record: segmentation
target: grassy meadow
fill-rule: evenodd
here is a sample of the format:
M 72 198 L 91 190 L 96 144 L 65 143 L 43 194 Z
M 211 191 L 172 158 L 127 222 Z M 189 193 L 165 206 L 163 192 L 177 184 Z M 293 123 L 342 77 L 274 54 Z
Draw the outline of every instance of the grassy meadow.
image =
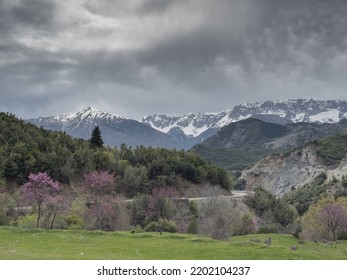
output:
M 55 259 L 64 260 L 110 260 L 114 259 L 123 260 L 187 260 L 191 259 L 212 260 L 226 260 L 230 259 L 239 260 L 288 260 L 292 259 L 327 260 L 347 259 L 347 241 L 336 243 L 316 243 L 307 241 L 301 244 L 293 236 L 276 234 L 262 234 L 232 237 L 227 241 L 220 241 L 196 235 L 186 234 L 173 234 L 165 233 L 161 236 L 157 233 L 102 232 L 98 231 L 82 231 L 25 229 L 8 227 L 0 227 L 0 260 L 21 260 L 25 259 L 38 260 L 51 260 Z M 268 245 L 264 243 L 271 236 L 272 244 Z

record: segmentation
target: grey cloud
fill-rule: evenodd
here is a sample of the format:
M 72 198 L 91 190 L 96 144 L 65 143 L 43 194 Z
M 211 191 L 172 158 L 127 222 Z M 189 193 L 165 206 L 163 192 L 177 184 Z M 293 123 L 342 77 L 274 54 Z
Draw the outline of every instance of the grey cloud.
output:
M 62 11 L 69 11 L 70 2 L 29 0 L 19 1 L 19 5 L 9 6 L 10 1 L 0 2 L 0 109 L 17 108 L 22 113 L 35 115 L 61 112 L 90 104 L 131 117 L 135 117 L 156 112 L 178 114 L 194 111 L 220 111 L 242 102 L 303 97 L 320 99 L 345 98 L 347 62 L 347 2 L 343 0 L 293 0 L 289 1 L 273 0 L 228 0 L 209 1 L 205 0 L 173 1 L 135 1 L 87 0 L 81 1 L 80 11 L 65 17 Z M 21 31 L 13 36 L 14 30 Z

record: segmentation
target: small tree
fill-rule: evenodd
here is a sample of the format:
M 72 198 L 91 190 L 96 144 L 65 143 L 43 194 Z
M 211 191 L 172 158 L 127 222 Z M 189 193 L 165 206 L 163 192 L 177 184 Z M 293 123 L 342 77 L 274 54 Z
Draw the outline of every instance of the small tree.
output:
M 57 194 L 60 188 L 59 183 L 51 178 L 49 176 L 47 173 L 40 173 L 36 174 L 30 174 L 28 178 L 28 182 L 22 186 L 22 196 L 23 200 L 31 204 L 36 204 L 37 208 L 37 221 L 36 226 L 39 227 L 39 224 L 42 213 L 43 204 L 53 197 L 53 196 Z
M 320 209 L 316 215 L 318 223 L 319 223 L 322 236 L 329 241 L 331 239 L 335 241 L 338 233 L 347 230 L 347 210 L 340 205 L 336 204 L 329 204 Z
M 309 209 L 305 214 L 302 219 L 302 229 L 303 227 L 302 237 L 307 238 L 313 240 L 318 240 L 322 239 L 329 240 L 336 240 L 339 236 L 347 231 L 347 206 L 345 198 L 339 198 L 335 200 L 333 197 L 326 197 L 321 199 L 317 202 L 315 204 L 311 205 Z
M 90 142 L 90 146 L 93 148 L 99 148 L 103 147 L 104 142 L 103 141 L 101 134 L 101 132 L 98 126 L 96 126 L 93 131 L 91 137 Z
M 116 230 L 125 230 L 129 225 L 128 219 L 126 216 L 126 206 L 121 197 L 119 196 L 114 197 L 110 195 L 105 195 L 100 198 L 97 204 L 92 205 L 91 207 L 86 209 L 85 214 L 85 218 L 87 223 L 87 227 L 94 230 L 96 229 L 109 231 Z
M 162 188 L 157 188 L 153 189 L 151 195 L 149 196 L 148 207 L 146 211 L 146 218 L 151 221 L 157 221 L 162 218 L 163 219 L 169 219 L 173 216 L 176 206 L 172 199 L 180 197 L 176 189 L 172 187 L 164 187 Z
M 49 212 L 52 217 L 52 219 L 50 223 L 50 229 L 53 229 L 55 220 L 56 220 L 56 217 L 60 214 L 68 213 L 70 210 L 70 202 L 67 197 L 59 194 L 57 195 L 48 197 L 45 203 Z
M 84 175 L 84 179 L 82 181 L 82 187 L 89 198 L 90 203 L 85 211 L 84 215 L 89 228 L 92 229 L 111 230 L 124 229 L 128 225 L 128 221 L 126 221 L 125 206 L 121 197 L 114 195 L 114 180 L 115 182 L 114 174 L 111 174 L 107 171 L 100 171 L 98 172 L 92 172 Z

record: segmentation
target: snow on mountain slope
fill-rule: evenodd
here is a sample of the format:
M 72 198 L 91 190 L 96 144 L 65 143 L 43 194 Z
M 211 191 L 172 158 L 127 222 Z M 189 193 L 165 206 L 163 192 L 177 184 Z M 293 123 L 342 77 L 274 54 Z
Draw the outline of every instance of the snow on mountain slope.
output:
M 91 107 L 87 107 L 77 112 L 61 114 L 56 116 L 48 117 L 40 117 L 36 119 L 29 120 L 31 123 L 38 124 L 51 125 L 55 127 L 59 127 L 59 130 L 65 130 L 80 126 L 82 124 L 87 125 L 88 123 L 91 127 L 97 125 L 101 120 L 110 122 L 111 121 L 118 121 L 124 120 L 128 119 L 119 115 L 107 113 L 101 111 L 95 108 Z
M 323 101 L 300 99 L 295 100 L 273 101 L 269 101 L 252 103 L 248 103 L 236 106 L 230 110 L 218 113 L 192 113 L 181 116 L 177 116 L 173 117 L 164 115 L 160 115 L 146 116 L 140 121 L 160 131 L 166 133 L 174 128 L 178 128 L 182 130 L 184 134 L 190 137 L 196 137 L 210 129 L 218 129 L 231 123 L 246 119 L 253 116 L 257 118 L 261 115 L 268 116 L 276 116 L 277 118 L 273 118 L 275 122 L 281 118 L 283 122 L 291 123 L 292 122 L 306 122 L 329 123 L 335 123 L 347 117 L 347 101 L 331 100 Z
M 86 108 L 74 113 L 62 114 L 57 116 L 47 117 L 43 117 L 27 120 L 29 122 L 47 129 L 66 132 L 72 136 L 80 138 L 89 139 L 92 131 L 97 126 L 99 126 L 105 144 L 112 146 L 119 146 L 124 143 L 130 146 L 137 146 L 141 145 L 148 146 L 170 148 L 181 148 L 181 144 L 167 135 L 143 123 L 114 114 L 106 113 L 92 107 L 88 107 Z

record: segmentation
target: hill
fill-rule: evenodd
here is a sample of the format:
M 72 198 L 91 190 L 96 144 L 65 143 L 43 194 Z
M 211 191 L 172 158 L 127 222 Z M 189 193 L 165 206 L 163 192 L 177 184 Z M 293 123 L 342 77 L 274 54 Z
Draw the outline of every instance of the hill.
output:
M 140 146 L 133 149 L 124 144 L 119 148 L 112 148 L 106 147 L 98 149 L 91 148 L 89 141 L 81 139 L 75 139 L 63 132 L 52 131 L 41 128 L 21 120 L 10 114 L 0 113 L 0 178 L 4 179 L 7 186 L 13 183 L 21 184 L 26 181 L 30 173 L 46 172 L 54 179 L 67 184 L 75 181 L 79 181 L 81 176 L 86 173 L 97 170 L 106 170 L 116 174 L 118 183 L 118 192 L 124 192 L 128 197 L 140 192 L 147 192 L 159 185 L 176 185 L 178 177 L 194 184 L 207 183 L 219 185 L 227 189 L 231 186 L 230 178 L 225 171 L 207 162 L 193 152 L 189 152 Z
M 284 151 L 294 148 L 330 135 L 347 132 L 347 121 L 343 120 L 336 124 L 301 123 L 279 124 L 269 123 L 256 119 L 251 118 L 230 124 L 224 127 L 215 135 L 206 140 L 202 143 L 192 148 L 196 152 L 206 159 L 224 168 L 233 169 L 242 169 L 260 159 L 264 156 L 275 152 Z
M 318 197 L 329 190 L 334 192 L 330 187 L 336 187 L 338 182 L 343 181 L 347 173 L 347 134 L 338 134 L 330 137 L 322 138 L 318 140 L 287 152 L 266 156 L 249 168 L 243 171 L 241 177 L 245 182 L 245 188 L 252 189 L 259 187 L 266 189 L 276 195 L 281 196 L 285 194 L 303 189 L 313 198 L 314 195 Z M 291 199 L 293 204 L 299 201 L 299 197 L 307 196 L 302 191 L 295 199 Z M 331 184 L 329 186 L 323 183 Z

